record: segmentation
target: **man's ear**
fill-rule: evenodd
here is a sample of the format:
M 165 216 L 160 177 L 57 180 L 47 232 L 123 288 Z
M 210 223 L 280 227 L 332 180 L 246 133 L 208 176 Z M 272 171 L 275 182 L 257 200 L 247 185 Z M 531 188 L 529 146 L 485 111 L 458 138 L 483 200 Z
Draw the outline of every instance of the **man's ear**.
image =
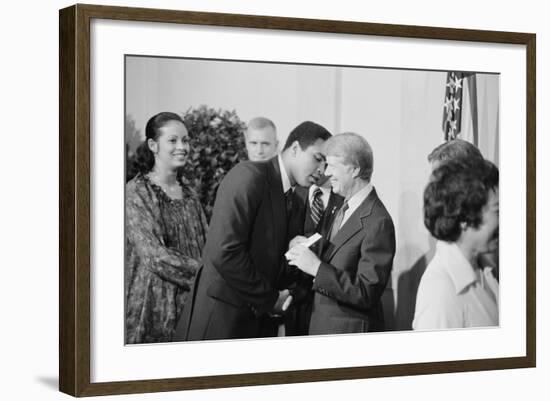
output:
M 159 153 L 158 152 L 158 143 L 152 139 L 150 138 L 147 140 L 147 144 L 150 150 L 155 154 Z
M 299 142 L 298 141 L 294 141 L 291 146 L 290 148 L 292 156 L 296 157 L 295 156 L 297 155 L 298 151 L 300 148 Z
M 353 178 L 357 178 L 358 177 L 360 172 L 360 168 L 358 167 L 354 167 L 352 171 L 352 176 Z

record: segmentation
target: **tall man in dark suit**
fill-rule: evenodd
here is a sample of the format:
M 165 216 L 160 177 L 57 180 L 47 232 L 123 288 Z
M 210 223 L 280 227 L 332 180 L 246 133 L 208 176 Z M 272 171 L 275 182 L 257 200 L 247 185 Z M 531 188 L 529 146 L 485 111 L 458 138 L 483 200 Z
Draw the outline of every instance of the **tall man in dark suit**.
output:
M 224 179 L 219 187 L 203 255 L 203 266 L 196 287 L 196 294 L 189 329 L 188 340 L 251 338 L 277 334 L 265 330 L 270 324 L 270 313 L 280 313 L 285 300 L 289 294 L 288 290 L 280 287 L 285 280 L 284 255 L 291 235 L 299 234 L 296 219 L 289 220 L 290 213 L 298 208 L 296 204 L 291 202 L 293 195 L 292 189 L 295 185 L 308 186 L 316 181 L 319 169 L 325 164 L 322 149 L 324 141 L 330 137 L 330 133 L 324 128 L 312 122 L 303 122 L 291 132 L 281 154 L 265 162 L 242 162 L 232 169 Z
M 307 248 L 298 244 L 289 251 L 289 263 L 314 277 L 313 289 L 315 293 L 309 329 L 309 334 L 335 334 L 384 330 L 384 323 L 381 298 L 391 273 L 396 244 L 394 227 L 391 217 L 382 203 L 370 181 L 373 168 L 373 157 L 371 148 L 367 141 L 355 133 L 338 134 L 325 143 L 327 163 L 325 174 L 329 175 L 334 192 L 344 196 L 345 201 L 335 217 L 329 236 L 329 242 L 323 250 L 320 258 Z

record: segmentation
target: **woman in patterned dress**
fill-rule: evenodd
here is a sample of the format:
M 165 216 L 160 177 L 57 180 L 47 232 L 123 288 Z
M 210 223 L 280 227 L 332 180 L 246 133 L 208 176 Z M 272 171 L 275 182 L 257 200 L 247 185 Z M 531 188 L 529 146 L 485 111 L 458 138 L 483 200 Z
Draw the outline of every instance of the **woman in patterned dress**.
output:
M 181 316 L 185 304 L 190 308 L 188 297 L 200 266 L 200 256 L 205 240 L 207 225 L 203 210 L 197 196 L 183 181 L 178 171 L 185 163 L 189 153 L 188 132 L 181 117 L 173 113 L 163 112 L 151 117 L 146 126 L 146 138 L 137 151 L 138 174 L 126 184 L 126 246 L 125 291 L 126 304 L 125 335 L 127 344 L 162 342 L 172 341 L 178 320 Z

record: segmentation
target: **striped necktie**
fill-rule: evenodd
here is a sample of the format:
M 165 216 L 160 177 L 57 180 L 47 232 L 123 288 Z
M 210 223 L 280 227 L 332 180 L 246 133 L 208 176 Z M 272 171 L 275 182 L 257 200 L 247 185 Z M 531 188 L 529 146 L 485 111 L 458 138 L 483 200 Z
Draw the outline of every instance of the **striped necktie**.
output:
M 348 204 L 346 201 L 339 210 L 334 220 L 331 230 L 330 237 L 331 242 L 338 232 L 342 223 L 344 215 L 348 208 Z
M 318 225 L 322 215 L 324 211 L 324 204 L 322 198 L 323 193 L 322 192 L 320 188 L 318 188 L 314 191 L 313 196 L 313 198 L 311 206 L 311 217 L 314 224 L 316 226 Z

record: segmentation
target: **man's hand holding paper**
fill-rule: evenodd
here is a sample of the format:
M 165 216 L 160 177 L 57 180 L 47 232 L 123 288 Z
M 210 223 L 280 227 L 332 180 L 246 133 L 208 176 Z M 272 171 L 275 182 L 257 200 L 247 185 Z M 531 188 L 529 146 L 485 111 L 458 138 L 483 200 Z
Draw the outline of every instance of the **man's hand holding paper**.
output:
M 319 259 L 309 248 L 311 246 L 321 238 L 320 234 L 316 233 L 306 239 L 305 237 L 296 237 L 290 242 L 291 248 L 285 255 L 290 265 L 294 265 L 304 272 L 314 277 L 316 276 L 321 261 Z

